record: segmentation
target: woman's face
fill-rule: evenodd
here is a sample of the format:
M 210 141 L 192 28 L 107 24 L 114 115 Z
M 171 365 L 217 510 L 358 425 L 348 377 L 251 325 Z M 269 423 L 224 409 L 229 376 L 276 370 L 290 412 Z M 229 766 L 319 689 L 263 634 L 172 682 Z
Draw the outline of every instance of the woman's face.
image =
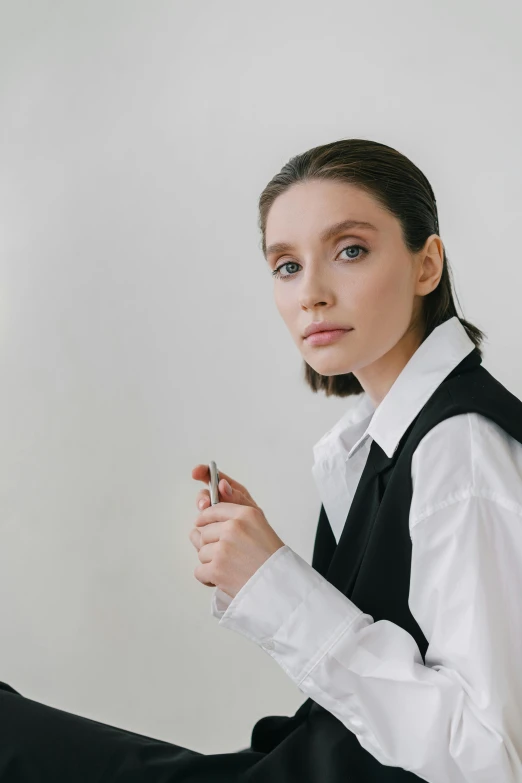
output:
M 435 288 L 442 272 L 443 248 L 439 237 L 432 234 L 421 253 L 411 254 L 405 246 L 399 221 L 362 189 L 344 182 L 312 180 L 295 184 L 275 200 L 268 214 L 266 229 L 267 262 L 272 270 L 280 270 L 273 282 L 276 305 L 305 361 L 319 374 L 329 376 L 353 372 L 377 406 L 421 341 L 419 331 L 408 330 L 422 303 L 420 298 Z M 303 332 L 312 322 L 327 320 L 351 329 L 330 344 L 316 345 L 304 338 Z M 369 224 L 340 229 L 327 236 L 322 236 L 332 225 L 348 220 Z M 282 243 L 289 245 L 287 249 L 270 247 Z

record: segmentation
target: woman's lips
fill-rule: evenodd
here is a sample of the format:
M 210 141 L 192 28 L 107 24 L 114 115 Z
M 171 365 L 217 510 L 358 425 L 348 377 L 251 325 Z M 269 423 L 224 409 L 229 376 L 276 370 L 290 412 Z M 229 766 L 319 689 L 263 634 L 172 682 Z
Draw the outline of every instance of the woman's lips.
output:
M 332 330 L 316 332 L 308 336 L 305 340 L 308 343 L 314 345 L 323 345 L 331 343 L 335 341 L 344 335 L 354 330 L 352 329 L 347 330 L 339 329 Z

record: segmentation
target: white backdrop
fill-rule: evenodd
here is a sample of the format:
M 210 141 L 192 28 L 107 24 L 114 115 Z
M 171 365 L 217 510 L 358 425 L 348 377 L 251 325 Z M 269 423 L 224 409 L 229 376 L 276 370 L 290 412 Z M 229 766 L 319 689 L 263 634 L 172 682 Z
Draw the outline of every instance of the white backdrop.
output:
M 320 502 L 311 474 L 312 446 L 353 401 L 313 395 L 301 379 L 301 358 L 274 305 L 270 273 L 261 253 L 256 202 L 263 187 L 290 157 L 313 146 L 348 137 L 369 138 L 398 148 L 422 169 L 436 191 L 441 228 L 464 316 L 487 332 L 483 365 L 517 396 L 522 397 L 520 248 L 522 151 L 520 3 L 443 0 L 278 2 L 130 0 L 0 0 L 0 677 L 27 696 L 62 709 L 208 753 L 246 748 L 254 721 L 267 714 L 292 714 L 305 699 L 270 656 L 241 636 L 220 628 L 210 613 L 211 591 L 192 576 L 199 559 L 187 536 L 198 513 L 194 499 L 202 484 L 191 479 L 193 465 L 211 460 L 247 486 L 283 540 L 310 561 Z

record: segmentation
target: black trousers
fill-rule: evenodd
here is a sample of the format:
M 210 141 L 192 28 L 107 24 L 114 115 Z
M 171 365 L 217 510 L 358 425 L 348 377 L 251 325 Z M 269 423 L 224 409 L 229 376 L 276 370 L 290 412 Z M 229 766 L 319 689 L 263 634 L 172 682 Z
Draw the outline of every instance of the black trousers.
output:
M 0 783 L 232 783 L 264 757 L 265 753 L 248 749 L 229 753 L 205 754 L 69 713 L 27 698 L 7 684 L 0 682 Z

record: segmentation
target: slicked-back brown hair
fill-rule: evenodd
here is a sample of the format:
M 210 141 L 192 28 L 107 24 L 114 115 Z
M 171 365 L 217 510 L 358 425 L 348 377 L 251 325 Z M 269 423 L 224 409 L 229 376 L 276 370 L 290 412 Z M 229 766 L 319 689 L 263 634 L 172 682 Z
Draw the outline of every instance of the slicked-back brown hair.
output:
M 315 147 L 290 159 L 265 187 L 259 199 L 259 216 L 258 223 L 262 236 L 262 250 L 266 259 L 266 224 L 269 211 L 276 198 L 296 183 L 317 180 L 343 181 L 359 187 L 367 192 L 384 208 L 396 217 L 401 225 L 405 245 L 412 254 L 421 250 L 429 236 L 436 234 L 440 236 L 436 199 L 429 181 L 419 168 L 405 156 L 393 148 L 375 141 L 360 139 L 343 139 L 338 141 Z M 481 355 L 481 344 L 486 334 L 458 314 L 455 307 L 451 271 L 444 247 L 442 275 L 436 288 L 423 297 L 424 340 L 437 326 L 456 315 Z M 344 397 L 363 392 L 363 388 L 353 373 L 325 376 L 318 373 L 304 360 L 304 380 L 314 392 L 322 390 L 326 396 Z

